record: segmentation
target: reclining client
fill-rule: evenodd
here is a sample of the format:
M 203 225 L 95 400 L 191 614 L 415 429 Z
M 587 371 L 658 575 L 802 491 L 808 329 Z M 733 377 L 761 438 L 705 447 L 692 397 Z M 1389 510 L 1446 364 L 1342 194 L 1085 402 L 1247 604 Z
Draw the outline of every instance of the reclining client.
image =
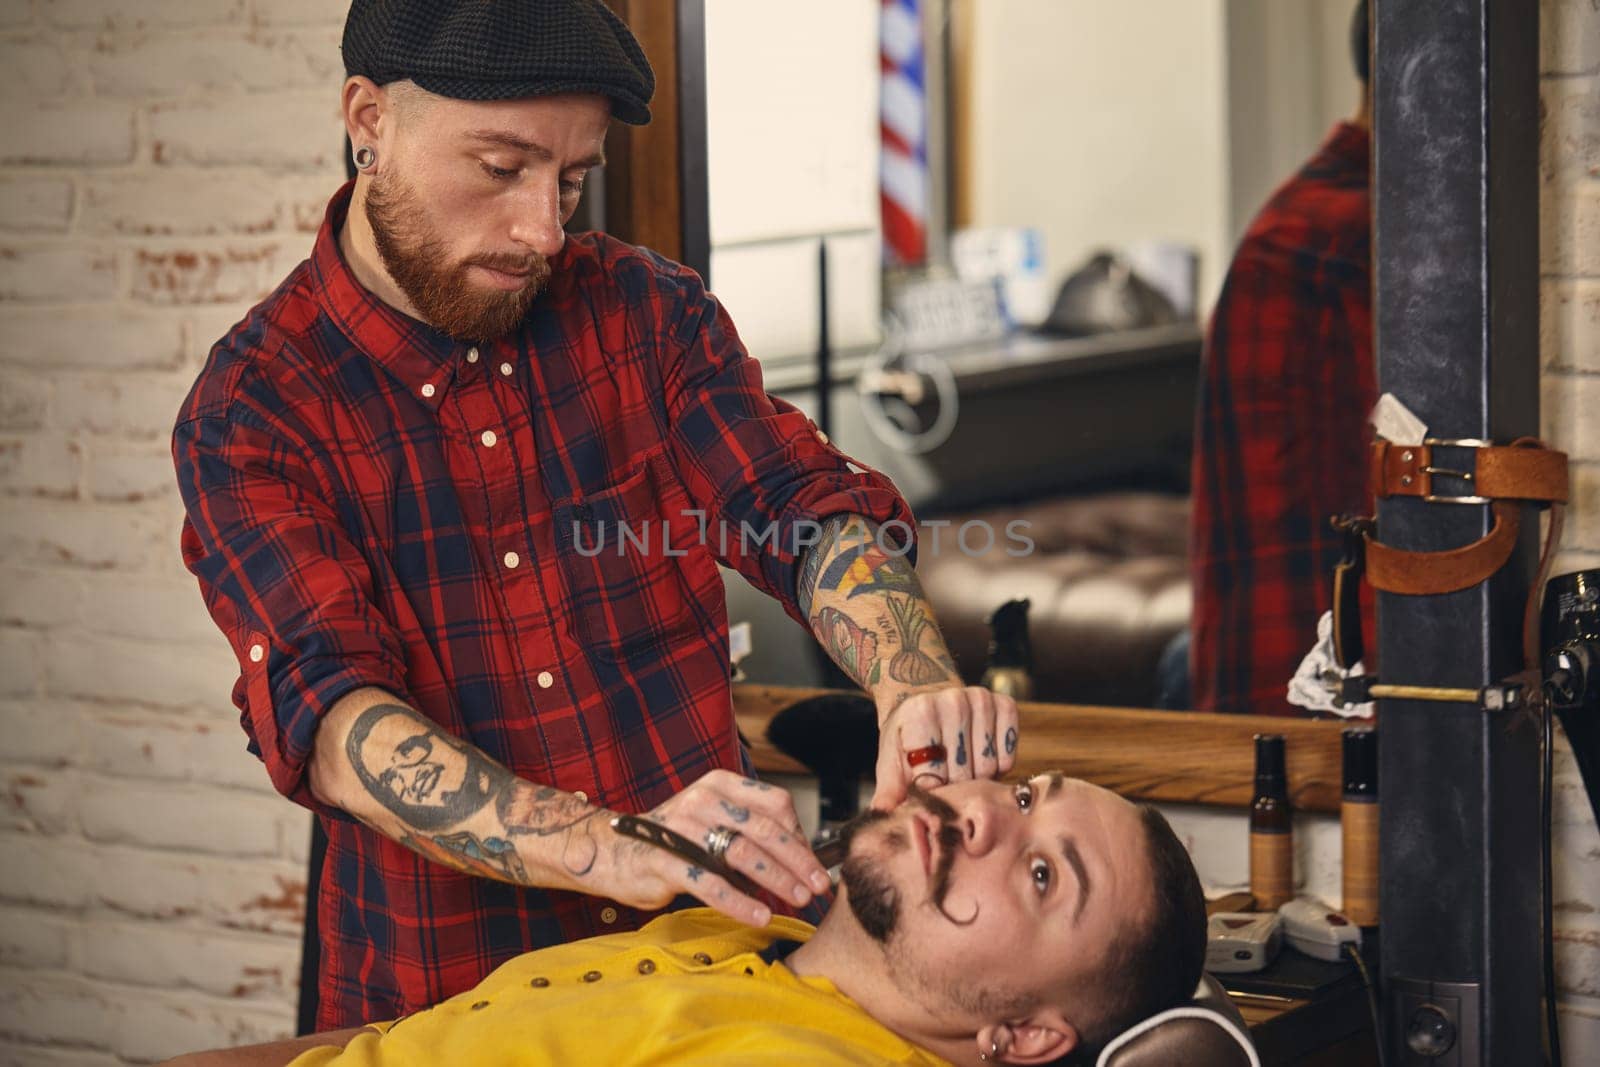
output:
M 184 1057 L 172 1067 L 347 1067 L 408 1064 L 958 1064 L 1079 1062 L 1132 1023 L 1189 999 L 1200 977 L 1205 947 L 1204 898 L 1189 856 L 1160 813 L 1087 783 L 1051 772 L 1016 784 L 972 779 L 913 794 L 892 812 L 870 810 L 852 824 L 839 895 L 819 927 L 778 916 L 764 929 L 747 928 L 705 908 L 669 914 L 632 933 L 605 936 L 526 953 L 501 966 L 473 989 L 397 1021 L 272 1044 Z

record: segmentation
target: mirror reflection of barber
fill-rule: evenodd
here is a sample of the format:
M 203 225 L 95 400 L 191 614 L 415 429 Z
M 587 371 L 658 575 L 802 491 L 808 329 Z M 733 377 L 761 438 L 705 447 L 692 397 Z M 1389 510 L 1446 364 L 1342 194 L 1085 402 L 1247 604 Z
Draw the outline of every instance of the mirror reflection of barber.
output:
M 355 1 L 347 19 L 341 112 L 359 175 L 333 196 L 308 260 L 214 347 L 179 417 L 172 443 L 186 510 L 183 553 L 242 668 L 235 694 L 248 733 L 277 789 L 317 810 L 330 841 L 322 888 L 319 1029 L 415 1011 L 472 984 L 516 952 L 635 925 L 685 893 L 745 923 L 766 924 L 774 902 L 798 908 L 829 887 L 786 794 L 757 782 L 732 720 L 720 562 L 780 601 L 872 695 L 881 725 L 875 804 L 897 803 L 914 773 L 907 751 L 943 746 L 949 758 L 914 769 L 953 781 L 992 777 L 1012 767 L 1018 735 L 1015 703 L 961 683 L 896 529 L 914 529 L 912 514 L 888 478 L 849 463 L 796 408 L 770 397 L 725 312 L 690 270 L 602 234 L 564 235 L 590 171 L 602 164 L 609 122 L 646 123 L 654 76 L 630 32 L 597 0 L 485 6 L 477 19 L 440 18 L 440 0 Z M 645 812 L 692 840 L 713 844 L 772 899 L 749 898 L 712 872 L 613 833 L 612 811 Z M 584 553 L 567 532 L 590 519 L 672 530 L 676 552 Z M 677 541 L 689 513 L 776 535 L 766 546 Z M 816 528 L 823 537 L 805 549 L 796 531 Z
M 1334 604 L 1334 573 L 1345 553 L 1344 537 L 1329 521 L 1337 516 L 1373 514 L 1373 498 L 1367 480 L 1368 415 L 1378 397 L 1372 321 L 1371 90 L 1369 83 L 1369 4 L 1358 0 L 1350 17 L 1350 61 L 1360 85 L 1354 112 L 1333 126 L 1311 158 L 1277 188 L 1252 221 L 1235 253 L 1207 331 L 1197 409 L 1190 528 L 1193 600 L 1189 654 L 1191 705 L 1198 710 L 1274 715 L 1309 714 L 1288 701 L 1289 684 L 1308 649 L 1318 642 L 1318 618 Z M 1366 649 L 1375 649 L 1375 616 L 1369 589 L 1359 604 Z

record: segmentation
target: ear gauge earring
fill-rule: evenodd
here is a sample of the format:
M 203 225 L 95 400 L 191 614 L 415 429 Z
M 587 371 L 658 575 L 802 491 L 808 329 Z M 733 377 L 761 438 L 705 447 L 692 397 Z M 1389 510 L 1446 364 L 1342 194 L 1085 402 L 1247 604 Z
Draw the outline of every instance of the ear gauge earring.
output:
M 362 145 L 354 150 L 353 159 L 355 166 L 360 170 L 365 171 L 370 170 L 376 163 L 376 152 L 370 145 Z

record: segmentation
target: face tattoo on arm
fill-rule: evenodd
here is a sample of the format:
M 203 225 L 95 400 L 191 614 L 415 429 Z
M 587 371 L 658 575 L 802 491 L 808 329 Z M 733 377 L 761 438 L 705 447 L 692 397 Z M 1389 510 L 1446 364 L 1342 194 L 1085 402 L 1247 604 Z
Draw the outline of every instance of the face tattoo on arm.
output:
M 599 851 L 593 823 L 605 812 L 572 794 L 521 780 L 484 754 L 443 732 L 438 726 L 409 707 L 383 703 L 364 710 L 352 726 L 346 745 L 347 755 L 366 791 L 404 822 L 410 832 L 401 841 L 430 859 L 464 870 L 528 885 L 528 873 L 513 844 L 517 836 L 560 837 L 560 861 L 567 872 L 580 879 L 592 871 Z M 374 742 L 370 737 L 379 723 L 396 717 L 415 728 L 396 745 Z M 480 836 L 459 827 L 492 804 L 497 825 L 493 833 Z
M 438 726 L 407 707 L 391 704 L 378 704 L 363 711 L 352 726 L 345 746 L 348 757 L 365 790 L 413 829 L 427 831 L 449 829 L 483 809 L 512 777 L 509 772 L 440 730 Z M 369 743 L 370 734 L 378 723 L 395 716 L 410 721 L 417 729 L 391 748 Z

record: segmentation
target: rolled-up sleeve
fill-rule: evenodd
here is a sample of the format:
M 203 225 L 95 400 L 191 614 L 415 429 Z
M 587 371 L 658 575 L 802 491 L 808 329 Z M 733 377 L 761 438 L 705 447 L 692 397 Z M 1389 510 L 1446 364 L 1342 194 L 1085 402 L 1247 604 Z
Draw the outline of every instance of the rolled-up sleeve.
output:
M 720 561 L 781 602 L 791 617 L 810 628 L 795 598 L 798 560 L 816 537 L 820 522 L 837 513 L 859 514 L 885 527 L 884 542 L 899 545 L 915 561 L 915 521 L 910 508 L 889 478 L 852 460 L 823 439 L 810 419 L 794 405 L 765 393 L 759 363 L 748 355 L 725 309 L 686 271 L 675 278 L 677 290 L 667 304 L 680 312 L 669 335 L 664 378 L 675 461 L 693 500 L 708 515 L 709 541 Z
M 186 515 L 181 539 L 186 565 L 199 581 L 208 609 L 240 659 L 241 679 L 234 693 L 252 749 L 261 757 L 277 791 L 318 811 L 304 777 L 320 717 L 348 692 L 369 685 L 404 694 L 404 654 L 399 636 L 373 606 L 369 567 L 339 521 L 329 490 L 317 480 L 304 449 L 295 448 L 237 404 L 224 413 L 186 419 L 174 429 L 174 460 Z

